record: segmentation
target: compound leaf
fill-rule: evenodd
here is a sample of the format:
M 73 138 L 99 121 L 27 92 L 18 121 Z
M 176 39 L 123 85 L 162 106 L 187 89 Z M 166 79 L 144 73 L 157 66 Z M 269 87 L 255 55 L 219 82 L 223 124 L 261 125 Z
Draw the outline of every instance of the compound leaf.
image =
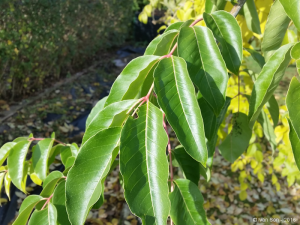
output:
M 135 214 L 140 217 L 145 225 L 150 224 L 165 225 L 170 211 L 170 202 L 168 198 L 168 162 L 165 152 L 168 141 L 166 133 L 163 127 L 163 112 L 148 101 L 139 110 L 137 119 L 130 117 L 125 124 L 121 134 L 120 149 L 120 171 L 123 177 L 124 183 L 125 197 L 131 211 Z
M 222 49 L 220 49 L 228 69 L 233 73 L 237 75 L 239 74 L 239 68 L 241 64 L 243 55 L 242 52 L 243 51 L 242 46 L 242 37 L 241 30 L 235 18 L 229 13 L 221 10 L 222 11 L 217 11 L 211 14 L 203 13 L 203 17 L 207 27 L 211 29 L 215 37 L 220 44 Z
M 186 61 L 189 74 L 193 82 L 198 88 L 205 99 L 213 109 L 215 114 L 218 115 L 224 105 L 228 79 L 228 75 L 225 63 L 212 33 L 207 27 L 185 27 L 180 30 L 178 41 L 178 55 Z
M 205 135 L 203 121 L 200 109 L 196 99 L 194 87 L 188 73 L 185 61 L 181 58 L 172 56 L 173 57 L 161 59 L 154 73 L 154 85 L 158 100 L 160 106 L 164 112 L 169 123 L 175 132 L 180 142 L 188 153 L 196 160 L 205 166 L 207 158 L 207 150 L 205 140 Z

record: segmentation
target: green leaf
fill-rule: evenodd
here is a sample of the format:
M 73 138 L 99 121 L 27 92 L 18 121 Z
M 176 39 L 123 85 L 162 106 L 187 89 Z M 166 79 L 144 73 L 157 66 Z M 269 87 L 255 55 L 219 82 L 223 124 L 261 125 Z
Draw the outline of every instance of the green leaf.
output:
M 181 29 L 178 39 L 178 55 L 184 59 L 187 63 L 188 72 L 193 82 L 198 88 L 205 99 L 214 110 L 215 114 L 218 115 L 224 105 L 228 79 L 228 75 L 225 63 L 212 33 L 207 27 L 185 27 Z
M 216 124 L 214 127 L 213 133 L 211 139 L 207 140 L 206 145 L 207 145 L 208 153 L 208 158 L 207 163 L 208 167 L 211 167 L 213 162 L 213 157 L 215 152 L 217 140 L 218 138 L 217 132 L 218 134 L 218 130 L 224 119 L 228 108 L 230 104 L 231 100 L 232 99 L 228 97 L 227 96 L 226 101 L 221 111 L 216 120 Z M 210 177 L 210 172 L 206 171 L 207 178 Z M 203 172 L 204 168 L 201 168 L 200 166 L 200 173 Z M 206 120 L 205 122 L 204 120 L 204 126 L 205 124 Z M 203 176 L 203 173 L 202 174 Z
M 34 170 L 39 179 L 40 179 L 43 181 L 47 177 L 48 171 L 48 160 L 50 156 L 51 150 L 55 139 L 47 138 L 46 139 L 39 141 L 32 155 L 32 161 Z
M 275 98 L 274 95 L 272 95 L 269 100 L 266 104 L 266 106 L 270 114 L 273 121 L 274 127 L 276 127 L 278 123 L 279 119 L 279 107 L 278 103 Z
M 295 161 L 295 162 L 297 166 L 299 171 L 300 171 L 300 138 L 298 134 L 296 133 L 295 129 L 292 124 L 290 120 L 288 120 L 290 129 L 289 133 L 289 137 L 292 148 Z
M 261 34 L 260 23 L 258 15 L 254 1 L 255 0 L 247 0 L 243 8 L 244 16 L 248 29 L 253 32 L 259 34 Z
M 249 113 L 249 121 L 250 127 L 254 127 L 253 126 L 259 115 L 261 110 L 266 103 L 270 99 L 282 78 L 287 67 L 291 59 L 290 55 L 290 51 L 292 44 L 287 45 L 283 46 L 274 53 L 270 59 L 265 65 L 262 70 L 255 83 L 250 100 Z
M 54 171 L 47 177 L 45 181 L 48 181 L 43 184 L 43 189 L 40 195 L 44 197 L 48 197 L 51 196 L 51 195 L 55 189 L 56 185 L 63 179 L 64 179 L 64 177 L 62 173 L 58 171 Z
M 55 179 L 60 178 L 62 178 L 64 175 L 59 171 L 54 171 L 50 173 L 43 182 L 43 188 L 45 188 L 49 183 Z
M 223 157 L 227 160 L 232 163 L 246 150 L 250 140 L 252 133 L 251 129 L 249 128 L 247 115 L 246 115 L 242 113 L 235 113 L 232 118 L 233 126 L 232 130 L 230 133 L 225 139 L 219 146 L 219 150 L 220 150 Z
M 253 49 L 245 48 L 245 50 L 249 52 L 254 60 L 257 62 L 260 68 L 258 72 L 260 72 L 263 67 L 265 64 L 265 60 L 263 56 L 261 54 L 254 50 Z M 255 73 L 256 72 L 258 71 L 254 71 L 251 67 L 251 71 L 252 69 Z M 248 67 L 249 69 L 249 66 Z
M 31 195 L 24 199 L 24 200 L 22 203 L 21 208 L 20 206 L 19 214 L 15 221 L 14 221 L 13 225 L 26 225 L 29 217 L 36 204 L 42 200 L 43 199 L 41 196 L 35 195 Z
M 237 75 L 239 74 L 239 68 L 241 64 L 243 55 L 242 52 L 243 51 L 242 46 L 242 37 L 241 30 L 236 20 L 230 13 L 223 11 L 217 11 L 211 14 L 203 13 L 203 17 L 207 27 L 211 29 L 215 37 L 220 44 L 222 49 L 221 52 L 222 54 L 228 69 L 232 72 Z
M 283 40 L 290 21 L 289 17 L 286 14 L 279 0 L 276 0 L 272 6 L 268 17 L 262 43 L 261 45 L 265 58 L 266 61 L 269 61 L 270 58 L 274 52 L 275 51 L 281 46 Z
M 266 138 L 269 142 L 271 146 L 273 153 L 275 152 L 276 146 L 277 145 L 276 140 L 276 136 L 274 130 L 274 128 L 271 123 L 266 113 L 262 110 L 260 116 L 258 117 L 258 121 L 261 125 Z
M 64 166 L 66 166 L 68 159 L 73 156 L 73 154 L 71 150 L 71 147 L 69 146 L 65 146 L 61 145 L 60 147 L 59 145 L 60 157 L 61 155 L 61 160 Z
M 104 106 L 105 103 L 108 97 L 107 96 L 103 98 L 97 102 L 97 103 L 92 109 L 86 121 L 86 127 L 88 127 L 95 116 L 102 110 L 103 110 Z
M 151 103 L 147 102 L 146 104 L 140 107 L 137 120 L 130 116 L 125 124 L 121 134 L 120 149 L 120 171 L 122 174 L 124 182 L 125 198 L 131 211 L 136 215 L 140 217 L 145 225 L 150 224 L 165 225 L 170 211 L 170 202 L 168 198 L 168 166 L 167 157 L 165 153 L 168 140 L 166 133 L 163 127 L 163 113 Z
M 105 103 L 105 107 L 115 102 L 130 99 L 137 97 L 142 87 L 144 81 L 148 75 L 154 65 L 158 62 L 159 56 L 146 55 L 148 56 L 142 56 L 135 59 L 130 62 L 124 69 L 118 77 L 114 83 L 112 87 L 109 95 Z
M 286 104 L 289 114 L 289 121 L 290 131 L 289 135 L 292 148 L 296 164 L 297 165 L 299 170 L 300 170 L 300 119 L 299 114 L 300 106 L 299 102 L 300 90 L 300 83 L 296 77 L 293 77 L 290 84 L 287 94 L 286 99 Z
M 7 142 L 9 143 L 5 143 L 0 149 L 0 166 L 2 165 L 8 156 L 10 151 L 16 144 L 16 142 Z
M 203 97 L 200 92 L 198 92 L 197 97 L 198 102 L 201 112 L 203 119 L 205 131 L 205 135 L 208 140 L 211 140 L 213 136 L 216 129 L 216 122 L 217 118 L 213 110 L 206 100 Z
M 4 183 L 6 195 L 7 195 L 9 199 L 10 201 L 10 191 L 11 179 L 8 172 L 7 172 L 4 179 Z
M 178 34 L 178 30 L 174 29 L 173 30 L 169 30 L 156 38 L 149 44 L 146 50 L 144 55 L 153 55 L 162 56 L 168 54 L 171 50 L 175 42 L 176 38 L 176 37 Z
M 300 59 L 300 42 L 296 44 L 295 44 L 291 51 L 291 57 L 296 60 Z
M 104 129 L 111 127 L 117 126 L 121 126 L 128 117 L 128 110 L 135 104 L 137 100 L 125 100 L 119 102 L 113 103 L 106 107 L 101 111 L 97 114 L 91 122 L 84 135 L 82 143 L 83 144 L 90 138 L 98 132 Z
M 57 225 L 57 211 L 54 205 L 50 202 L 48 203 L 48 207 L 42 210 L 35 210 L 32 215 L 29 221 L 28 225 L 35 225 L 39 224 L 44 225 Z
M 6 173 L 5 172 L 1 172 L 3 173 L 0 173 L 0 194 L 2 190 L 2 186 L 4 179 Z
M 167 29 L 163 32 L 166 33 L 171 30 L 178 30 L 179 31 L 181 27 L 184 23 L 185 22 L 178 22 L 174 23 L 167 27 Z M 160 35 L 159 37 L 161 37 Z
M 188 180 L 182 179 L 178 179 L 174 181 L 175 187 L 174 191 L 169 194 L 169 197 L 171 201 L 171 211 L 170 215 L 175 225 L 189 224 L 190 225 L 206 225 L 210 224 L 207 219 L 205 213 L 203 206 L 204 200 L 200 191 L 197 185 L 192 182 Z
M 282 5 L 285 11 L 290 18 L 293 22 L 297 29 L 300 31 L 300 16 L 299 18 L 300 12 L 300 4 L 299 0 L 280 0 L 280 2 Z
M 120 136 L 121 128 L 119 127 L 115 127 L 102 130 L 90 138 L 82 145 L 73 167 L 71 168 L 67 177 L 66 188 L 66 203 L 68 215 L 72 225 L 82 225 L 85 221 L 85 219 L 91 207 L 96 203 L 100 196 L 102 191 L 101 188 L 101 182 L 108 172 L 111 164 L 113 151 L 118 144 Z
M 200 177 L 200 163 L 196 161 L 188 154 L 187 154 L 185 150 L 182 146 L 177 146 L 172 152 L 176 159 L 176 160 L 178 163 L 183 172 L 186 179 L 190 180 L 196 184 L 198 185 L 198 184 Z
M 25 141 L 21 141 L 19 142 L 15 145 L 13 147 L 10 151 L 7 162 L 8 166 L 8 170 L 12 181 L 15 186 L 19 189 L 26 193 L 26 179 L 24 183 L 24 174 L 27 174 L 25 163 L 26 157 L 31 141 Z
M 207 158 L 207 150 L 205 140 L 205 135 L 202 115 L 196 99 L 194 87 L 188 73 L 185 61 L 181 58 L 172 56 L 173 57 L 161 59 L 154 73 L 154 85 L 158 100 L 160 106 L 166 115 L 166 117 L 176 134 L 180 142 L 184 147 L 188 154 L 189 154 L 196 160 L 205 166 Z
M 226 0 L 206 0 L 205 5 L 205 12 L 207 13 L 211 13 L 218 10 L 224 10 L 226 3 L 227 3 Z
M 65 195 L 66 191 L 65 184 L 66 186 L 66 181 L 61 181 L 57 186 L 54 192 L 53 196 L 51 200 L 53 204 L 57 210 L 57 219 L 58 225 L 71 225 L 70 221 L 68 219 L 68 215 L 66 209 L 66 199 Z

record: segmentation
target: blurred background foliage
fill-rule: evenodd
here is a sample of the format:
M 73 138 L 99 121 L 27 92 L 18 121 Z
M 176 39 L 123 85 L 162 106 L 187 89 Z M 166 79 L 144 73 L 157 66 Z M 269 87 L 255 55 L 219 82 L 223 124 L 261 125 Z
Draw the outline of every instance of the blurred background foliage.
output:
M 265 179 L 269 179 L 276 190 L 280 191 L 281 187 L 278 181 L 278 176 L 285 177 L 289 188 L 296 182 L 300 185 L 300 173 L 297 168 L 288 136 L 289 128 L 287 120 L 287 109 L 284 104 L 285 100 L 285 96 L 288 86 L 284 89 L 276 93 L 275 97 L 278 103 L 277 110 L 280 114 L 278 123 L 274 125 L 269 108 L 265 106 L 264 112 L 268 119 L 267 121 L 256 122 L 249 147 L 235 162 L 231 164 L 231 171 L 239 173 L 240 192 L 239 197 L 242 200 L 247 199 L 247 190 L 249 190 L 252 179 L 257 179 L 263 184 Z M 237 20 L 242 30 L 243 44 L 244 49 L 243 53 L 244 57 L 239 76 L 231 75 L 228 85 L 227 94 L 232 100 L 225 118 L 231 118 L 232 113 L 242 112 L 248 115 L 249 104 L 248 99 L 251 94 L 253 86 L 253 82 L 258 75 L 261 69 L 258 60 L 250 50 L 254 50 L 261 53 L 261 44 L 271 6 L 274 0 L 254 0 L 256 8 L 248 8 L 244 7 L 237 16 Z M 149 0 L 139 15 L 139 20 L 146 24 L 149 18 L 158 11 L 164 11 L 164 16 L 159 20 L 162 24 L 158 31 L 163 30 L 169 25 L 179 21 L 201 18 L 204 11 L 209 12 L 209 11 L 224 10 L 230 12 L 235 2 L 234 0 L 211 0 L 217 3 L 217 7 L 211 8 L 210 4 L 206 4 L 207 0 Z M 294 25 L 291 23 L 285 35 L 282 45 L 298 42 L 300 35 Z M 222 124 L 218 132 L 219 139 L 218 142 L 220 144 L 230 132 L 232 127 L 232 119 L 225 119 Z M 249 21 L 250 18 L 256 18 L 258 21 Z M 199 25 L 205 26 L 204 21 L 200 21 Z M 247 13 L 251 13 L 252 17 L 246 17 Z M 290 66 L 294 66 L 295 61 L 292 61 Z M 267 129 L 268 126 L 275 127 L 271 129 Z
M 0 3 L 0 57 L 0 98 L 12 98 L 41 89 L 47 84 L 47 80 L 57 79 L 61 76 L 75 71 L 82 68 L 82 64 L 86 62 L 100 49 L 106 49 L 110 47 L 120 45 L 128 35 L 128 28 L 131 23 L 133 15 L 133 7 L 134 0 L 41 0 L 2 0 Z M 137 3 L 134 7 L 138 7 Z

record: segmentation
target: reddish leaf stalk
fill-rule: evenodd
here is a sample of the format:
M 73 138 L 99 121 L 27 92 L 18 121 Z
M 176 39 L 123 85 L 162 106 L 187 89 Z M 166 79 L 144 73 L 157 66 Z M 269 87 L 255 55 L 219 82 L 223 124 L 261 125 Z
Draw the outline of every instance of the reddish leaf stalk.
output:
M 44 138 L 30 138 L 29 141 L 40 141 L 46 139 Z M 68 145 L 58 140 L 54 139 L 54 141 L 65 146 Z
M 53 196 L 53 194 L 50 194 L 52 195 L 48 198 L 46 198 L 47 200 L 41 209 L 42 210 L 45 208 L 50 201 Z
M 154 83 L 152 83 L 152 84 L 149 91 L 148 91 L 147 95 L 138 100 L 136 104 L 127 112 L 129 112 L 139 103 L 140 103 L 137 108 L 136 108 L 132 114 L 132 116 L 135 114 L 138 109 L 143 103 L 148 102 L 152 91 L 154 87 Z

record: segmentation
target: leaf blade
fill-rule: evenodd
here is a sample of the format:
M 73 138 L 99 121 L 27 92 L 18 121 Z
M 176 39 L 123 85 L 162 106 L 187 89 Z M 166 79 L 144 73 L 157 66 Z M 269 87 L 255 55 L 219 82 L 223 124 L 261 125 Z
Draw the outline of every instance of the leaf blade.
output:
M 300 20 L 299 16 L 300 12 L 300 2 L 296 0 L 280 0 L 280 2 L 282 5 L 284 9 L 287 14 L 291 19 L 299 31 L 300 31 Z
M 185 61 L 181 58 L 172 56 L 173 57 L 162 59 L 158 65 L 154 73 L 154 85 L 155 91 L 158 97 L 158 103 L 166 115 L 166 117 L 176 134 L 179 140 L 189 154 L 196 160 L 205 166 L 207 158 L 207 150 L 205 142 L 205 135 L 203 121 L 200 109 L 199 109 L 192 82 L 189 77 Z

